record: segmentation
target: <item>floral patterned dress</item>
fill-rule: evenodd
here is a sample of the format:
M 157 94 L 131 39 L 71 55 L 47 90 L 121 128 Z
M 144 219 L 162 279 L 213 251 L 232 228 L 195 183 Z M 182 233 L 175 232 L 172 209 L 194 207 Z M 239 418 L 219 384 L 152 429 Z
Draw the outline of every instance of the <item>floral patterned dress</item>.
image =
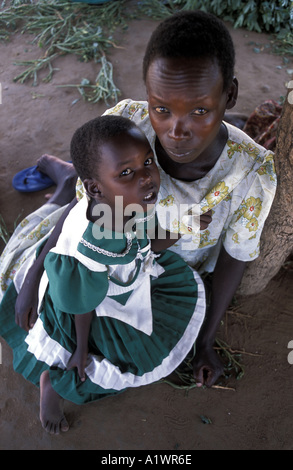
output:
M 277 182 L 272 152 L 257 144 L 242 131 L 228 123 L 224 123 L 228 132 L 228 138 L 225 146 L 216 164 L 203 178 L 190 182 L 181 181 L 167 175 L 157 162 L 160 171 L 161 183 L 159 196 L 156 208 L 160 225 L 172 232 L 181 232 L 182 238 L 171 249 L 179 254 L 192 266 L 200 272 L 213 272 L 222 243 L 227 251 L 232 257 L 242 261 L 251 261 L 259 255 L 260 238 L 264 223 L 270 210 L 275 193 Z M 134 121 L 146 135 L 155 153 L 155 141 L 156 137 L 151 125 L 148 113 L 148 103 L 141 101 L 133 101 L 129 99 L 121 102 L 105 113 L 121 115 Z M 212 209 L 212 221 L 206 230 L 199 231 L 199 215 Z

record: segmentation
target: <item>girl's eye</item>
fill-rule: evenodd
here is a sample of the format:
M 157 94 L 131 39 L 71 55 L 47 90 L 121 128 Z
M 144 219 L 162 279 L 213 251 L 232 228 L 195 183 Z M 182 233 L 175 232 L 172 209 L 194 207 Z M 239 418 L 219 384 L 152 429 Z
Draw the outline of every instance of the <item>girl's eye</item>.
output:
M 151 165 L 154 161 L 155 160 L 151 157 L 150 157 L 145 161 L 144 165 L 146 166 Z
M 198 115 L 202 116 L 200 115 L 205 115 L 208 111 L 204 108 L 198 108 L 194 110 L 192 114 Z
M 126 176 L 131 174 L 132 170 L 130 168 L 126 168 L 128 169 L 123 170 L 120 175 L 121 176 Z

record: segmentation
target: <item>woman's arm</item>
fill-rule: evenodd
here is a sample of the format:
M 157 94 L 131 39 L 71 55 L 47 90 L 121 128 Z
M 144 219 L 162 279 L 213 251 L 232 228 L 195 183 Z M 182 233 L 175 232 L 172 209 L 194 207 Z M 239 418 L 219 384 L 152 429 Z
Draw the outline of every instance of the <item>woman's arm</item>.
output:
M 15 320 L 17 325 L 27 331 L 32 328 L 37 318 L 38 296 L 38 288 L 44 269 L 43 263 L 47 254 L 56 244 L 62 229 L 63 223 L 71 209 L 74 207 L 77 202 L 76 197 L 64 211 L 38 257 L 28 272 L 17 298 L 15 306 Z
M 159 231 L 157 228 L 155 237 L 151 240 L 151 248 L 154 253 L 157 253 L 167 249 L 180 239 L 180 237 L 181 237 L 179 233 L 173 233 L 168 231 L 164 231 L 160 227 Z
M 212 386 L 223 372 L 223 365 L 217 354 L 213 348 L 218 328 L 223 317 L 241 281 L 245 269 L 246 263 L 235 259 L 230 256 L 222 246 L 222 248 L 213 274 L 211 296 L 211 303 L 207 311 L 205 319 L 196 343 L 196 347 L 197 353 L 194 360 L 193 367 L 195 379 L 200 385 Z
M 167 231 L 165 231 L 157 225 L 153 236 L 151 236 L 152 240 L 151 242 L 152 250 L 156 253 L 167 249 L 180 239 L 181 235 L 179 233 L 175 233 Z M 212 220 L 212 211 L 210 210 L 204 214 L 200 215 L 200 230 L 204 230 L 208 227 Z
M 94 312 L 92 311 L 85 314 L 79 314 L 75 315 L 75 320 L 76 336 L 77 346 L 75 351 L 71 357 L 67 366 L 68 370 L 76 367 L 81 381 L 85 381 L 85 370 L 88 353 L 88 340 L 90 328 Z

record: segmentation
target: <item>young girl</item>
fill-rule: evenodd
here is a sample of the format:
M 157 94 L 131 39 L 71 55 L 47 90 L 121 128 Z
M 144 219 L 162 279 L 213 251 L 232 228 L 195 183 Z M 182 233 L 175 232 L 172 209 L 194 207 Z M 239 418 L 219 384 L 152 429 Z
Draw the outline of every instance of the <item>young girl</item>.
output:
M 179 256 L 167 250 L 155 255 L 154 251 L 169 246 L 175 240 L 150 238 L 156 230 L 154 206 L 159 191 L 160 179 L 151 148 L 145 136 L 131 121 L 121 117 L 105 116 L 90 121 L 75 132 L 71 145 L 71 157 L 77 172 L 82 179 L 86 194 L 70 212 L 65 221 L 58 242 L 45 258 L 45 271 L 39 287 L 39 317 L 28 334 L 14 323 L 14 302 L 29 260 L 24 263 L 16 273 L 0 305 L 0 333 L 14 350 L 14 368 L 27 379 L 40 386 L 40 417 L 42 425 L 48 432 L 57 433 L 69 429 L 62 407 L 63 399 L 82 404 L 121 392 L 129 387 L 137 387 L 154 382 L 170 374 L 185 358 L 194 344 L 205 315 L 205 295 L 201 279 Z

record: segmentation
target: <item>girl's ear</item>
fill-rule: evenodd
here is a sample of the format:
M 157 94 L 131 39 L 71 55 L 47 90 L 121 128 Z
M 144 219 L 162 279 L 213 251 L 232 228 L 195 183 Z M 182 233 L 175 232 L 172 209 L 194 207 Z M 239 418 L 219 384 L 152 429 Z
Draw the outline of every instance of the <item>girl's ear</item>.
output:
M 231 85 L 228 91 L 227 96 L 227 100 L 226 109 L 231 109 L 236 105 L 238 94 L 238 81 L 236 77 L 234 77 Z
M 100 201 L 103 196 L 100 188 L 100 184 L 96 179 L 88 178 L 83 181 L 83 182 L 87 195 L 91 198 L 95 200 Z

